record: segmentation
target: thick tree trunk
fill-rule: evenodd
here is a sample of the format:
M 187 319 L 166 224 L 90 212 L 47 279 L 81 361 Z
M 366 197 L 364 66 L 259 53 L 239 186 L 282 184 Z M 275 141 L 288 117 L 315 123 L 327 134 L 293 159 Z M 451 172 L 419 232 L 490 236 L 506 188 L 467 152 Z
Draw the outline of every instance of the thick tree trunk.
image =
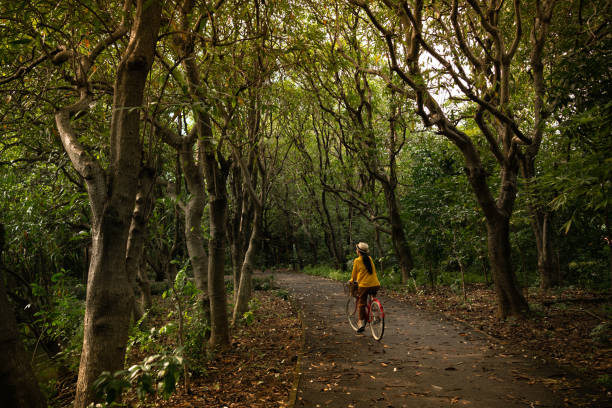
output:
M 505 217 L 499 217 L 494 220 L 487 219 L 487 227 L 489 259 L 491 267 L 498 300 L 498 315 L 502 320 L 511 315 L 521 315 L 525 313 L 529 310 L 528 304 L 517 286 L 516 280 L 511 261 L 511 247 L 509 237 L 509 218 Z
M 7 299 L 4 276 L 0 275 L 0 350 L 3 350 L 0 354 L 0 405 L 4 408 L 43 408 L 47 406 L 45 399 L 39 388 L 37 380 L 34 374 L 27 354 L 21 341 L 17 324 L 14 313 Z M 0 262 L 5 241 L 4 226 L 0 223 Z
M 160 1 L 137 1 L 129 42 L 118 69 L 114 87 L 113 112 L 110 129 L 111 163 L 105 174 L 98 162 L 86 153 L 80 144 L 70 124 L 70 116 L 81 110 L 88 110 L 89 94 L 86 88 L 81 89 L 81 100 L 70 107 L 62 109 L 56 114 L 56 121 L 62 142 L 73 164 L 86 181 L 92 212 L 92 254 L 89 268 L 83 343 L 76 391 L 75 408 L 85 408 L 93 399 L 92 384 L 102 371 L 116 371 L 123 367 L 133 295 L 126 270 L 126 258 L 127 240 L 137 189 L 140 166 L 141 146 L 139 129 L 140 113 L 138 108 L 142 105 L 144 87 L 153 59 L 162 10 Z
M 489 261 L 498 299 L 498 315 L 502 320 L 511 315 L 522 315 L 529 311 L 528 304 L 517 286 L 515 275 L 512 266 L 509 233 L 510 218 L 513 211 L 513 206 L 516 196 L 516 188 L 518 168 L 518 164 L 502 166 L 500 191 L 496 201 L 491 195 L 487 181 L 487 174 L 472 143 L 460 144 L 466 161 L 466 166 L 465 170 L 478 202 L 484 213 L 487 227 L 488 253 Z
M 209 341 L 211 347 L 227 348 L 230 344 L 228 319 L 224 277 L 225 255 L 226 242 L 227 200 L 222 191 L 211 191 L 209 188 L 210 230 L 211 237 L 209 241 L 209 265 L 208 269 L 210 308 L 211 314 L 211 335 Z M 225 190 L 224 184 L 217 185 L 217 190 Z M 218 182 L 226 183 L 223 178 L 219 178 Z

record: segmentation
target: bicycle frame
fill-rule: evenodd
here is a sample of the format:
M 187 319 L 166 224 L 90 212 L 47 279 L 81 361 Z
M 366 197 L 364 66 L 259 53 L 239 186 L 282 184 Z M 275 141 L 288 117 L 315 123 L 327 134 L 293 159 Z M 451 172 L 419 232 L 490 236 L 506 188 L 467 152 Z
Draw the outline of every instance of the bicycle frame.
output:
M 371 315 L 371 306 L 374 302 L 378 303 L 378 305 L 381 311 L 381 316 L 384 320 L 384 310 L 382 304 L 377 298 L 370 295 L 368 295 L 368 298 L 366 306 L 366 310 L 367 322 L 370 323 L 372 318 Z

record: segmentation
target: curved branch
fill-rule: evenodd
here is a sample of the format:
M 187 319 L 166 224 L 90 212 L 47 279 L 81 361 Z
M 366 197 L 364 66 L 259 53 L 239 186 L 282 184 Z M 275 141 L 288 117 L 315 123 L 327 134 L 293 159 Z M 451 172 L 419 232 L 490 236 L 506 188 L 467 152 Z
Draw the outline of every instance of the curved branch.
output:
M 513 5 L 514 5 L 515 21 L 516 30 L 515 31 L 515 37 L 510 49 L 504 56 L 505 61 L 509 62 L 512 59 L 516 52 L 520 43 L 522 35 L 522 20 L 520 12 L 520 0 L 514 0 Z
M 479 59 L 472 53 L 467 44 L 464 37 L 460 26 L 458 22 L 458 0 L 453 0 L 451 16 L 451 21 L 457 38 L 459 43 L 460 48 L 471 63 L 475 66 L 477 70 L 481 70 L 484 66 L 484 62 Z

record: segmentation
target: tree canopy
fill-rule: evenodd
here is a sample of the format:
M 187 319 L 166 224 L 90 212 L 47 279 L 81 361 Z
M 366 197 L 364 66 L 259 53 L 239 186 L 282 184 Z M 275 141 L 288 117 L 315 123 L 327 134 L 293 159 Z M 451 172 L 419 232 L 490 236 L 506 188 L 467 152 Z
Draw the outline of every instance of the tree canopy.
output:
M 492 0 L 410 1 L 174 0 L 170 1 L 20 0 L 0 4 L 0 224 L 5 227 L 7 244 L 0 263 L 10 302 L 18 306 L 17 319 L 31 336 L 39 337 L 49 356 L 77 348 L 81 355 L 76 406 L 84 407 L 93 400 L 92 385 L 101 372 L 121 369 L 132 315 L 137 321 L 150 306 L 151 284 L 175 279 L 180 269 L 195 281 L 201 310 L 209 324 L 208 345 L 222 349 L 230 344 L 229 329 L 249 309 L 252 270 L 326 264 L 345 271 L 353 256 L 355 242 L 368 241 L 380 272 L 400 288 L 486 281 L 496 287 L 499 318 L 528 313 L 529 307 L 520 289 L 530 286 L 578 285 L 595 291 L 612 287 L 612 129 L 610 2 L 604 1 L 541 0 L 534 2 Z M 77 298 L 84 302 L 84 348 L 74 344 L 75 321 L 49 329 L 55 312 L 78 309 Z M 78 290 L 61 303 L 53 294 L 69 283 Z M 232 275 L 233 309 L 228 313 L 225 275 Z M 122 345 L 111 354 L 106 351 L 112 342 Z

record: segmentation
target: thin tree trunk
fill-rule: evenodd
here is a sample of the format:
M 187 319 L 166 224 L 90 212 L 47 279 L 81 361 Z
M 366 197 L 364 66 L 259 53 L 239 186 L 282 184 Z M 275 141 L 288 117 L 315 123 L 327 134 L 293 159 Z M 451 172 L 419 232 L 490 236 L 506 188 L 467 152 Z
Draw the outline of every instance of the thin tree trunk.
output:
M 193 271 L 195 284 L 199 291 L 199 301 L 203 310 L 206 319 L 210 321 L 210 305 L 208 291 L 208 265 L 209 259 L 206 250 L 206 240 L 203 235 L 202 226 L 202 219 L 206 205 L 206 198 L 203 172 L 203 158 L 200 153 L 200 158 L 197 164 L 194 160 L 192 150 L 193 142 L 189 143 L 184 141 L 179 150 L 181 164 L 187 185 L 190 192 L 190 198 L 184 208 L 185 216 L 185 228 L 184 232 L 186 245 Z M 198 151 L 202 151 L 204 148 L 198 139 Z
M 241 221 L 243 212 L 243 202 L 244 196 L 241 188 L 242 180 L 240 177 L 240 169 L 236 165 L 232 170 L 232 174 L 231 178 L 232 194 L 234 198 L 233 212 L 230 218 L 229 238 L 230 242 L 234 296 L 234 302 L 236 301 L 238 289 L 240 282 L 240 276 L 242 253 L 242 241 L 240 231 Z
M 147 230 L 146 225 L 150 214 L 152 210 L 153 202 L 152 191 L 155 175 L 153 169 L 143 168 L 139 180 L 139 191 L 136 196 L 135 204 L 128 236 L 126 262 L 126 269 L 134 294 L 134 304 L 133 311 L 135 320 L 139 320 L 143 316 L 145 309 L 151 308 L 151 301 L 150 286 L 145 272 L 142 267 L 143 262 L 144 244 Z
M 0 406 L 7 408 L 45 408 L 47 405 L 31 366 L 29 357 L 26 352 L 21 341 L 17 324 L 14 313 L 7 299 L 4 276 L 0 274 L 0 350 L 3 350 L 0 354 Z M 0 263 L 2 259 L 2 254 L 5 242 L 5 235 L 4 226 L 0 223 Z
M 610 222 L 610 218 L 608 214 L 606 213 L 604 224 L 606 229 L 606 235 L 604 239 L 607 244 L 609 250 L 610 274 L 610 290 L 612 293 L 612 228 Z
M 346 269 L 345 262 L 346 260 L 343 251 L 340 250 L 337 240 L 336 233 L 327 205 L 326 194 L 324 189 L 321 194 L 321 202 L 327 225 L 327 228 L 325 233 L 328 238 L 328 247 L 332 254 L 336 264 L 336 268 L 342 270 Z
M 228 205 L 226 184 L 229 171 L 229 163 L 224 160 L 222 152 L 218 150 L 213 141 L 212 120 L 203 105 L 209 106 L 209 102 L 203 91 L 199 69 L 193 56 L 195 36 L 185 36 L 176 39 L 177 52 L 183 60 L 186 76 L 186 82 L 182 84 L 187 90 L 194 103 L 194 114 L 196 118 L 196 126 L 199 155 L 199 160 L 202 165 L 208 196 L 210 220 L 210 233 L 207 270 L 211 331 L 209 343 L 212 347 L 226 348 L 230 344 L 224 276 L 226 242 L 227 238 L 227 217 Z M 187 0 L 180 6 L 181 18 L 181 25 L 187 33 L 190 29 L 190 16 L 195 4 L 192 0 Z
M 553 247 L 552 233 L 550 224 L 551 213 L 547 212 L 533 211 L 531 217 L 531 223 L 533 232 L 536 239 L 537 255 L 537 263 L 540 279 L 540 288 L 545 290 L 556 286 L 560 283 L 558 280 L 557 267 L 554 254 Z
M 257 209 L 253 222 L 253 226 L 249 243 L 242 265 L 240 283 L 238 293 L 234 307 L 232 322 L 234 325 L 248 309 L 248 302 L 250 301 L 252 293 L 252 274 L 254 267 L 256 248 L 259 238 L 261 214 L 261 209 Z
M 203 190 L 193 190 L 191 197 L 185 207 L 185 240 L 194 276 L 196 286 L 200 292 L 199 297 L 199 301 L 204 312 L 205 317 L 208 319 L 210 315 L 210 309 L 208 293 L 208 264 L 209 260 L 206 251 L 206 241 L 203 235 L 202 228 L 202 220 L 204 209 L 206 205 L 203 186 L 191 186 L 196 188 L 200 188 Z
M 391 227 L 391 234 L 393 246 L 395 251 L 398 256 L 401 270 L 401 283 L 407 283 L 413 267 L 413 261 L 410 249 L 405 236 L 394 187 L 388 183 L 382 182 L 382 184 L 385 194 Z

